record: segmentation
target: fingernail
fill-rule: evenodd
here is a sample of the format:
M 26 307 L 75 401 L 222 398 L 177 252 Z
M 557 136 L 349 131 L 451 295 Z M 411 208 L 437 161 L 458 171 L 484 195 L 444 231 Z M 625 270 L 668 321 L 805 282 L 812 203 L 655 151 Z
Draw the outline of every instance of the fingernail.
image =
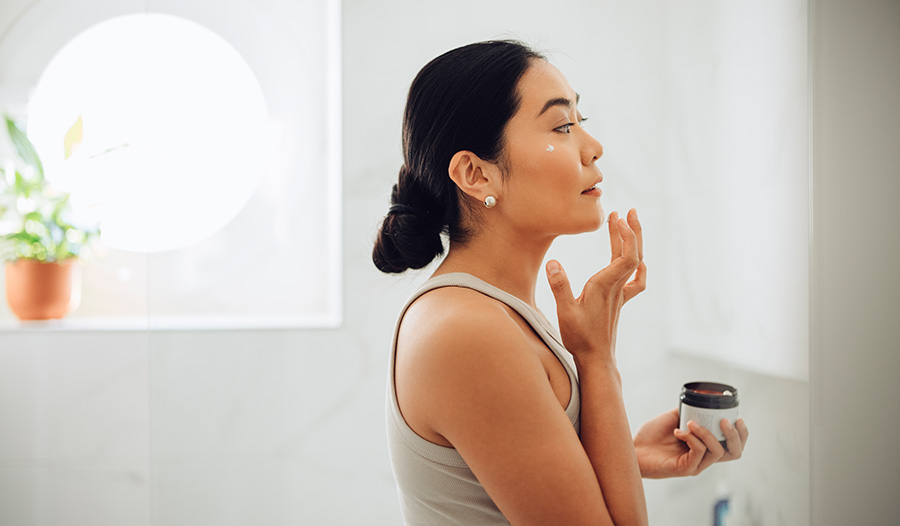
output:
M 728 420 L 726 418 L 726 427 L 728 430 L 732 430 L 734 427 L 732 423 Z
M 548 273 L 551 277 L 555 275 L 560 272 L 560 267 L 558 263 L 554 260 L 552 260 L 548 262 L 547 267 Z

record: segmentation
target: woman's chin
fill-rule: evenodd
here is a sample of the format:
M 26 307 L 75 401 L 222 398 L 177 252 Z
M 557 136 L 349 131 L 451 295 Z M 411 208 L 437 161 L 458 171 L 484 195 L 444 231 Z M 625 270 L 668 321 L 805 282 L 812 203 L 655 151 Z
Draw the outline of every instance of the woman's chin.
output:
M 595 231 L 601 228 L 605 222 L 606 218 L 605 213 L 602 207 L 598 201 L 597 208 L 597 215 L 593 219 L 592 226 L 589 231 Z
M 572 233 L 582 233 L 593 232 L 599 230 L 603 225 L 605 221 L 604 217 L 601 212 L 595 219 L 594 217 L 591 221 L 582 225 L 578 230 Z

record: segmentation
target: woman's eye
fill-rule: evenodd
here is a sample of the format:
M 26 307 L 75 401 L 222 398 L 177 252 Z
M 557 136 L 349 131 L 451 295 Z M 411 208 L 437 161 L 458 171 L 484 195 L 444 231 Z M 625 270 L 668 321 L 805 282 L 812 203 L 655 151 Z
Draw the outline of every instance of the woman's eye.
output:
M 568 134 L 570 133 L 570 128 L 575 125 L 573 124 L 575 123 L 567 123 L 555 129 L 555 131 Z

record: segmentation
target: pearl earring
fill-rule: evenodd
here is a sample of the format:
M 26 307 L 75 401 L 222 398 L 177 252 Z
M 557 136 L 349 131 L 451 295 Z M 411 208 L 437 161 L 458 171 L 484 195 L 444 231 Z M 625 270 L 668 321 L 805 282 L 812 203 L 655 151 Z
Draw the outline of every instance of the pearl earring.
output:
M 496 205 L 497 200 L 494 196 L 488 195 L 484 200 L 484 206 L 487 208 L 491 208 Z

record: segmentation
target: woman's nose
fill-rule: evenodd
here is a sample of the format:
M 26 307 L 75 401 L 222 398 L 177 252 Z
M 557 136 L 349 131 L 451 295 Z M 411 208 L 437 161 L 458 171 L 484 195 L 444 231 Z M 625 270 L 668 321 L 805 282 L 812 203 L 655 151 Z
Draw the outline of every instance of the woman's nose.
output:
M 582 159 L 585 166 L 589 165 L 599 159 L 603 154 L 603 148 L 602 144 L 585 131 L 585 143 L 582 149 Z

